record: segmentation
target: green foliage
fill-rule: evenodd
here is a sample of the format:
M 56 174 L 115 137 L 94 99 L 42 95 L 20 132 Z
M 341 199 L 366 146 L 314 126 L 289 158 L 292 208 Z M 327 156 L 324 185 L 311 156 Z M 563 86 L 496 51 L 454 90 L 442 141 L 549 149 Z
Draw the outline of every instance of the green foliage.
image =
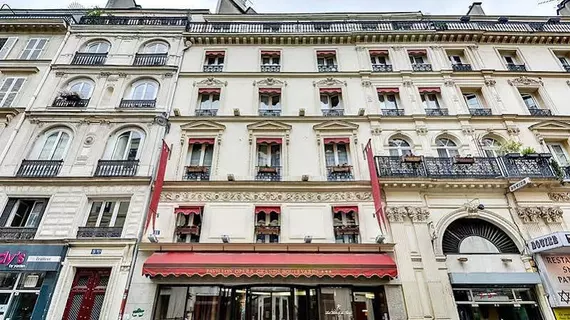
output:
M 89 10 L 86 15 L 90 17 L 95 17 L 102 16 L 100 15 L 104 12 L 97 6 L 96 6 Z
M 524 155 L 532 154 L 536 153 L 536 150 L 534 148 L 530 147 L 524 147 L 526 148 L 522 149 L 521 153 Z
M 559 180 L 563 180 L 565 178 L 565 174 L 563 170 L 560 166 L 558 162 L 553 159 L 550 160 L 550 165 L 552 166 L 554 173 L 558 178 Z
M 520 153 L 522 145 L 522 143 L 512 140 L 510 140 L 505 142 L 501 145 L 500 150 L 504 153 Z

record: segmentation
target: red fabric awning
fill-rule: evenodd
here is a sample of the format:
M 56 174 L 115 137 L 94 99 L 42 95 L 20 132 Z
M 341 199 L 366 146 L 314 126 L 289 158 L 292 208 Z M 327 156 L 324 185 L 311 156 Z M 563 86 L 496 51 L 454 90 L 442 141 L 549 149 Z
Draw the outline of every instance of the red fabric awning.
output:
M 408 50 L 408 54 L 411 55 L 427 55 L 427 50 Z
M 337 138 L 324 138 L 324 144 L 349 144 L 350 142 L 350 138 L 346 137 L 339 137 Z
M 206 51 L 205 55 L 209 57 L 216 56 L 223 56 L 225 55 L 225 51 Z
M 377 92 L 380 93 L 399 93 L 399 88 L 377 88 Z
M 202 208 L 203 207 L 193 206 L 191 207 L 180 207 L 175 209 L 174 212 L 176 214 L 180 214 L 187 215 L 194 214 L 198 215 L 201 214 Z
M 210 144 L 214 145 L 215 143 L 215 138 L 190 138 L 189 140 L 189 144 Z
M 348 254 L 320 253 L 223 253 L 190 252 L 156 252 L 144 262 L 142 273 L 147 276 L 189 276 L 256 277 L 316 277 L 320 278 L 327 277 L 352 277 L 357 278 L 388 277 L 393 278 L 397 276 L 397 266 L 393 259 L 385 254 L 364 254 L 352 253 Z
M 260 88 L 259 91 L 260 94 L 281 94 L 281 88 Z
M 199 94 L 220 94 L 221 92 L 221 88 L 200 88 L 198 91 Z
M 336 53 L 336 51 L 332 50 L 318 50 L 320 51 L 316 51 L 318 52 L 316 53 L 318 57 L 323 56 L 328 56 L 335 55 Z
M 342 89 L 340 88 L 320 88 L 319 91 L 322 94 L 340 94 L 342 93 Z
M 271 138 L 267 137 L 269 138 L 257 138 L 257 144 L 265 143 L 270 144 L 282 144 L 282 138 Z
M 346 214 L 352 212 L 358 213 L 358 207 L 356 206 L 334 206 L 332 209 L 334 213 L 342 213 Z
M 442 90 L 438 87 L 423 87 L 425 88 L 420 88 L 418 89 L 420 94 L 425 93 L 440 93 L 441 91 Z
M 261 207 L 261 206 L 255 208 L 255 214 L 257 214 L 261 212 L 269 213 L 274 212 L 278 214 L 282 213 L 281 212 L 281 208 L 279 207 Z
M 371 56 L 378 56 L 387 55 L 389 54 L 388 50 L 370 50 L 369 53 Z
M 281 54 L 281 52 L 279 51 L 275 51 L 263 50 L 262 52 L 261 50 L 261 55 L 264 56 L 280 56 Z

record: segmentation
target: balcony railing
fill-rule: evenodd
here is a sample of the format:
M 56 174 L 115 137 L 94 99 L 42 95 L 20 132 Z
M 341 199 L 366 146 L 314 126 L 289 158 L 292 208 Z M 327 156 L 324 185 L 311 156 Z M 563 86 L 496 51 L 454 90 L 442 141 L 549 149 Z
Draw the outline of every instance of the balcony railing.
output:
M 448 109 L 446 108 L 427 108 L 429 109 L 425 109 L 426 115 L 429 116 L 448 116 L 449 114 Z
M 418 72 L 428 72 L 433 71 L 432 66 L 431 64 L 425 63 L 413 63 L 412 66 L 412 70 Z
M 328 116 L 332 117 L 337 116 L 343 116 L 344 114 L 344 109 L 322 109 L 323 116 Z
M 206 117 L 212 117 L 217 115 L 218 109 L 196 109 L 195 112 L 195 116 Z
M 95 25 L 142 25 L 165 26 L 186 26 L 188 19 L 187 17 L 150 17 L 128 16 L 130 17 L 122 16 L 85 16 L 80 19 L 80 24 Z
M 139 160 L 99 160 L 94 175 L 100 177 L 127 177 L 136 175 L 138 168 L 139 164 Z
M 564 68 L 566 72 L 570 72 L 570 65 L 566 64 L 568 65 L 563 65 Z
M 460 72 L 464 72 L 473 71 L 471 64 L 466 64 L 460 63 L 462 64 L 453 64 L 452 67 L 453 71 Z
M 166 65 L 166 64 L 168 57 L 167 53 L 157 54 L 137 53 L 133 62 L 133 65 L 138 66 L 162 66 Z
M 381 109 L 381 111 L 382 115 L 387 116 L 404 116 L 405 114 L 404 110 L 402 109 Z
M 471 115 L 476 116 L 491 116 L 492 114 L 492 110 L 487 108 L 470 108 L 469 111 Z
M 125 109 L 132 108 L 145 108 L 143 109 L 150 108 L 155 108 L 156 106 L 156 99 L 148 100 L 138 100 L 122 99 L 119 105 L 119 108 Z
M 425 166 L 423 162 L 424 158 L 419 156 L 415 157 L 415 161 L 405 161 L 402 157 L 384 156 L 375 156 L 376 163 L 377 173 L 379 177 L 413 178 L 414 177 L 426 177 L 427 175 Z
M 277 117 L 281 115 L 281 110 L 279 109 L 259 109 L 258 112 L 259 116 L 270 117 Z
M 223 65 L 204 65 L 203 68 L 203 72 L 215 73 L 222 72 L 223 72 Z
M 432 178 L 473 178 L 478 179 L 502 177 L 502 173 L 498 162 L 496 158 L 479 157 L 471 158 L 438 158 L 426 157 L 423 162 L 426 168 L 427 175 Z
M 338 72 L 338 65 L 318 65 L 318 71 L 321 72 Z
M 261 65 L 261 72 L 275 73 L 280 72 L 280 69 L 281 65 L 277 64 L 263 64 L 265 65 Z
M 552 114 L 551 110 L 547 109 L 531 108 L 533 109 L 528 108 L 530 115 L 535 116 L 552 116 Z
M 353 167 L 348 165 L 339 165 L 337 166 L 327 166 L 327 180 L 330 181 L 349 181 L 354 180 L 353 171 Z
M 518 178 L 532 177 L 539 178 L 555 178 L 554 172 L 551 166 L 549 157 L 513 157 L 504 156 L 502 159 L 507 176 Z
M 52 104 L 52 107 L 73 108 L 83 108 L 87 106 L 90 100 L 91 99 L 72 99 L 60 97 L 57 97 Z
M 185 174 L 183 178 L 184 180 L 195 181 L 208 181 L 210 178 L 210 171 L 211 167 L 209 166 L 186 166 L 185 169 Z
M 0 227 L 0 239 L 11 240 L 30 240 L 34 238 L 37 230 L 37 228 L 14 227 Z
M 525 64 L 518 65 L 516 64 L 509 64 L 508 63 L 507 68 L 509 71 L 520 72 L 526 72 L 527 70 Z
M 373 72 L 392 72 L 393 70 L 393 66 L 388 64 L 373 64 L 372 67 Z
M 58 175 L 63 163 L 63 160 L 23 160 L 19 169 L 16 175 L 19 177 L 53 177 Z
M 78 227 L 77 238 L 120 238 L 122 234 L 122 227 Z
M 256 175 L 255 180 L 260 181 L 280 181 L 281 179 L 281 167 L 279 166 L 257 166 L 256 169 Z
M 104 65 L 106 61 L 108 53 L 96 53 L 80 52 L 76 52 L 76 53 L 71 63 L 73 65 Z
M 255 227 L 255 231 L 256 235 L 275 235 L 279 236 L 280 234 L 280 226 L 272 226 L 260 225 L 256 225 Z
M 566 166 L 561 168 L 564 174 L 563 180 L 567 182 L 568 181 L 570 181 L 570 166 Z

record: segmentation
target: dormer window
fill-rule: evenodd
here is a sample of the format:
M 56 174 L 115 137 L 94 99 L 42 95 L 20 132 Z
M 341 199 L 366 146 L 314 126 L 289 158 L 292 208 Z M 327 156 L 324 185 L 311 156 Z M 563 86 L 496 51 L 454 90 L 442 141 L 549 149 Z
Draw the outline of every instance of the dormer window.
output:
M 388 50 L 370 50 L 369 53 L 372 66 L 372 70 L 375 72 L 393 72 L 392 65 L 390 64 Z
M 335 236 L 335 243 L 359 243 L 359 235 L 358 212 L 358 207 L 354 206 L 338 206 L 332 208 L 333 216 L 333 225 Z
M 223 51 L 206 51 L 205 56 L 205 61 L 203 69 L 204 72 L 222 72 L 224 67 L 225 57 L 225 52 Z
M 256 243 L 279 243 L 280 235 L 280 221 L 281 207 L 255 207 L 255 235 Z
M 280 72 L 281 62 L 281 52 L 279 51 L 274 51 L 264 50 L 266 51 L 261 51 L 261 72 Z
M 332 50 L 321 50 L 316 52 L 317 56 L 318 71 L 321 72 L 338 72 L 338 68 L 336 55 L 336 51 Z
M 181 243 L 198 243 L 200 239 L 201 228 L 203 207 L 199 207 L 180 207 L 175 210 L 177 224 L 176 225 L 176 242 Z
M 342 90 L 339 88 L 321 88 L 320 93 L 321 109 L 324 116 L 340 116 L 344 115 L 344 111 L 342 101 Z
M 425 72 L 432 71 L 432 65 L 429 63 L 426 50 L 409 50 L 408 53 L 409 59 L 412 66 L 412 70 L 418 72 Z

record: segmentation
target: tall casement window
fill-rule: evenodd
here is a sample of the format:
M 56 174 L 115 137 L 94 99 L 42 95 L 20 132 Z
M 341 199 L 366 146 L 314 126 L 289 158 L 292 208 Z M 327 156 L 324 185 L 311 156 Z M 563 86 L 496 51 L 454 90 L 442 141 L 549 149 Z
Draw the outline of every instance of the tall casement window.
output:
M 189 207 L 179 207 L 174 211 L 176 215 L 176 227 L 175 234 L 176 242 L 181 243 L 199 243 L 201 231 L 203 210 L 205 208 L 198 206 L 191 206 Z
M 205 72 L 222 72 L 224 67 L 225 59 L 225 51 L 206 51 L 205 56 L 205 60 L 203 68 L 204 73 Z
M 122 133 L 117 136 L 114 142 L 114 147 L 111 154 L 110 159 L 113 160 L 135 160 L 139 158 L 140 153 L 140 149 L 143 136 L 140 131 L 136 130 L 130 130 Z
M 281 88 L 259 88 L 259 101 L 260 99 L 259 114 L 261 116 L 280 116 L 282 111 L 281 102 Z
M 102 40 L 96 40 L 88 43 L 82 47 L 80 51 L 76 53 L 72 61 L 72 64 L 79 65 L 104 65 L 106 61 L 111 46 L 109 42 Z
M 5 239 L 28 240 L 34 238 L 37 229 L 48 204 L 49 199 L 25 198 L 9 198 L 6 206 L 0 217 L 0 238 Z
M 33 38 L 28 40 L 28 42 L 25 47 L 20 56 L 20 59 L 30 60 L 34 60 L 40 58 L 41 54 L 45 48 L 48 42 L 48 38 Z
M 123 227 L 125 223 L 130 202 L 129 200 L 112 200 L 92 199 L 90 202 L 90 210 L 86 221 L 84 227 L 80 227 L 78 231 L 78 238 L 116 238 L 121 237 Z
M 281 52 L 276 50 L 264 50 L 262 51 L 261 52 L 261 72 L 280 72 L 281 70 Z
M 202 181 L 206 181 L 210 179 L 210 175 L 214 150 L 215 138 L 189 138 L 189 148 L 186 161 L 185 173 L 184 180 Z
M 133 176 L 137 173 L 144 135 L 142 131 L 134 128 L 132 129 L 122 130 L 110 137 L 102 160 L 99 160 L 95 173 L 95 176 L 120 176 L 124 177 L 129 176 Z
M 389 144 L 388 148 L 390 156 L 396 157 L 400 157 L 406 155 L 412 155 L 412 149 L 408 141 L 398 138 L 394 138 L 389 140 Z
M 22 88 L 26 79 L 22 77 L 9 77 L 5 78 L 0 88 L 0 107 L 11 107 Z
M 432 71 L 432 66 L 429 62 L 426 50 L 408 50 L 408 54 L 409 58 L 412 68 L 413 71 L 420 72 L 425 72 Z
M 530 115 L 537 116 L 548 116 L 552 115 L 552 111 L 547 108 L 545 102 L 540 95 L 538 90 L 534 89 L 535 90 L 527 90 L 519 89 L 520 96 L 524 104 L 528 110 Z
M 320 50 L 316 52 L 317 58 L 317 66 L 319 72 L 338 72 L 338 68 L 336 52 L 335 50 Z
M 195 116 L 216 116 L 220 106 L 220 102 L 221 88 L 200 88 L 198 91 L 199 96 L 198 107 L 195 111 Z
M 350 161 L 349 146 L 350 142 L 349 138 L 341 137 L 337 138 L 324 138 L 325 159 L 327 170 L 327 177 L 329 181 L 338 181 L 353 180 L 353 169 Z
M 99 41 L 94 41 L 89 43 L 84 49 L 84 52 L 88 53 L 105 54 L 109 52 L 110 48 L 110 43 L 109 43 L 105 41 L 101 41 L 97 40 Z
M 169 47 L 168 43 L 161 41 L 151 41 L 153 42 L 146 43 L 136 55 L 133 63 L 134 65 L 149 66 L 158 66 L 165 65 L 167 61 L 168 57 L 168 53 Z
M 454 141 L 448 138 L 442 137 L 443 138 L 438 138 L 436 141 L 436 149 L 439 157 L 448 158 L 454 157 L 459 155 L 458 147 Z
M 549 142 L 547 144 L 550 151 L 555 160 L 556 160 L 561 167 L 566 167 L 570 166 L 570 157 L 569 157 L 565 147 L 562 143 L 558 142 Z
M 269 181 L 281 181 L 282 159 L 282 138 L 276 138 L 268 137 L 266 138 L 257 138 L 257 157 L 256 180 Z
M 444 116 L 449 114 L 447 108 L 442 108 L 439 101 L 439 97 L 441 93 L 441 89 L 434 87 L 426 87 L 422 88 L 419 88 L 419 92 L 426 115 L 431 116 Z
M 336 243 L 359 243 L 359 235 L 358 212 L 358 207 L 354 206 L 337 206 L 332 208 L 333 218 L 333 225 L 335 236 Z
M 382 115 L 389 116 L 399 116 L 404 115 L 404 110 L 399 108 L 397 99 L 398 100 L 399 88 L 377 88 L 377 92 L 381 111 Z
M 23 160 L 16 176 L 27 177 L 50 177 L 58 175 L 71 142 L 71 130 L 62 127 L 49 130 L 40 135 L 36 141 L 27 158 Z
M 344 115 L 344 110 L 342 98 L 342 90 L 339 88 L 320 88 L 319 90 L 321 105 L 321 110 L 324 116 L 340 116 Z
M 255 207 L 255 235 L 256 243 L 279 243 L 280 235 L 280 221 L 281 207 Z
M 72 81 L 66 86 L 65 91 L 59 93 L 52 105 L 52 107 L 86 107 L 88 104 L 94 89 L 94 82 L 90 79 L 85 78 L 81 78 Z
M 388 50 L 370 50 L 369 52 L 372 69 L 375 72 L 389 72 L 393 71 L 392 66 L 389 59 L 389 54 Z
M 493 138 L 487 137 L 486 137 L 481 140 L 481 146 L 485 157 L 498 157 L 503 155 L 504 153 L 501 147 L 501 143 L 497 140 Z
M 121 100 L 119 108 L 153 108 L 156 106 L 156 102 L 159 86 L 157 82 L 153 80 L 147 79 L 134 82 L 128 90 L 127 90 L 125 98 Z

